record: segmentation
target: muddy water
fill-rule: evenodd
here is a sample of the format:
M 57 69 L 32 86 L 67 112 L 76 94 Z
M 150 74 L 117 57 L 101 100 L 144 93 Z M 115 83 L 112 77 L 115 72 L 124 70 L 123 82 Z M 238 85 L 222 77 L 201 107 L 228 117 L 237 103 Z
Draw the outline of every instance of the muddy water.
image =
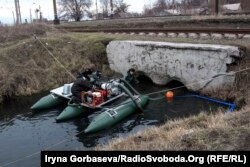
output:
M 82 133 L 94 116 L 98 114 L 98 111 L 92 114 L 83 116 L 74 120 L 61 123 L 56 123 L 55 119 L 65 106 L 60 106 L 56 108 L 34 114 L 29 110 L 30 106 L 43 96 L 49 94 L 46 91 L 45 93 L 27 97 L 20 98 L 0 106 L 0 166 L 14 167 L 19 166 L 32 167 L 40 165 L 40 150 L 87 150 L 91 149 L 98 144 L 104 144 L 116 137 L 124 137 L 152 126 L 156 126 L 171 119 L 182 117 L 187 117 L 191 115 L 195 115 L 201 112 L 210 112 L 219 107 L 218 105 L 210 102 L 194 98 L 178 98 L 171 102 L 168 102 L 164 99 L 156 101 L 151 101 L 145 108 L 145 115 L 140 115 L 136 114 L 132 115 L 113 127 L 109 129 L 93 134 L 84 134 Z M 156 86 L 145 79 L 140 85 L 135 88 L 143 94 L 167 88 Z M 190 94 L 184 88 L 174 92 L 177 95 L 181 95 Z M 151 97 L 157 97 L 165 94 L 158 94 Z

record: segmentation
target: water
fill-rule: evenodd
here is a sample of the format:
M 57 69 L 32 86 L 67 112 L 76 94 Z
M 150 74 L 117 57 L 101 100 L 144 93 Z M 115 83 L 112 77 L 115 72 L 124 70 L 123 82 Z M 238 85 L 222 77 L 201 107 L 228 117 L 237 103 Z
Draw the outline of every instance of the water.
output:
M 197 114 L 204 111 L 208 112 L 213 111 L 220 106 L 210 102 L 194 98 L 180 98 L 168 103 L 165 99 L 151 102 L 146 106 L 144 115 L 133 114 L 118 124 L 111 128 L 97 133 L 89 134 L 82 134 L 83 130 L 87 127 L 89 123 L 98 112 L 88 115 L 86 115 L 74 120 L 61 123 L 56 123 L 55 119 L 63 109 L 66 106 L 62 106 L 39 113 L 33 114 L 29 108 L 40 98 L 48 94 L 46 91 L 45 93 L 32 96 L 33 97 L 23 97 L 0 106 L 0 166 L 14 167 L 19 166 L 32 167 L 40 165 L 40 150 L 87 150 L 91 149 L 98 144 L 104 144 L 116 137 L 124 137 L 135 133 L 149 127 L 159 125 L 168 120 Z M 147 93 L 167 88 L 155 86 L 149 82 L 145 82 L 145 84 L 141 83 L 137 89 L 142 93 Z M 178 95 L 188 94 L 189 92 L 183 89 L 174 92 Z M 156 96 L 161 96 L 165 94 L 157 94 Z

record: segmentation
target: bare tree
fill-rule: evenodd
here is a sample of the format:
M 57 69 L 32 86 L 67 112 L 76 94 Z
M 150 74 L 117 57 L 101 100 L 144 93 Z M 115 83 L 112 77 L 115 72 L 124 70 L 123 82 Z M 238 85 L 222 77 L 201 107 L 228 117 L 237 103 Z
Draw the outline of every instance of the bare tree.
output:
M 143 12 L 145 16 L 149 16 L 164 15 L 166 14 L 165 10 L 168 9 L 174 8 L 173 7 L 175 3 L 174 1 L 170 0 L 157 0 L 152 4 L 144 5 L 144 7 Z
M 66 19 L 74 19 L 76 21 L 80 21 L 84 16 L 84 14 L 88 12 L 88 10 L 92 4 L 92 0 L 60 0 L 59 4 L 60 6 L 60 10 L 59 8 L 60 13 L 60 17 Z
M 154 3 L 150 1 L 146 4 L 144 4 L 143 10 L 142 14 L 143 12 L 143 16 L 155 16 L 155 15 L 157 11 L 155 9 L 155 1 Z
M 103 11 L 103 17 L 107 17 L 109 14 L 109 0 L 99 0 L 100 3 Z
M 241 1 L 242 3 L 242 7 L 245 12 L 250 12 L 250 1 L 248 0 L 243 0 Z
M 127 13 L 128 11 L 128 9 L 130 5 L 124 2 L 122 1 L 124 0 L 118 0 L 120 1 L 116 1 L 116 3 L 114 5 L 114 14 L 117 13 Z
M 167 10 L 167 4 L 165 0 L 157 0 L 155 4 L 154 3 L 154 8 L 159 12 L 164 12 L 165 10 L 166 8 Z

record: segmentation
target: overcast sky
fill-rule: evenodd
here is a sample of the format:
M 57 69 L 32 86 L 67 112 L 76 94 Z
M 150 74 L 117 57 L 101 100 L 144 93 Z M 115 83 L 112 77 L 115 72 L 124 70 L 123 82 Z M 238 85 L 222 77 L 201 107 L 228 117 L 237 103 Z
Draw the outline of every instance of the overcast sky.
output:
M 32 18 L 35 18 L 35 9 L 39 8 L 39 4 L 44 18 L 51 20 L 53 19 L 53 0 L 19 0 L 21 13 L 22 21 L 23 23 L 26 18 L 29 23 L 30 21 L 30 8 L 31 10 Z M 14 0 L 0 0 L 0 21 L 3 23 L 9 24 L 13 24 L 13 11 L 15 15 L 15 9 Z M 128 4 L 130 4 L 129 11 L 132 12 L 142 12 L 143 7 L 145 3 L 147 4 L 151 2 L 154 2 L 154 0 L 123 0 Z M 91 9 L 91 10 L 95 11 L 95 5 L 93 5 Z M 95 0 L 92 1 L 95 2 Z M 98 4 L 99 2 L 99 0 L 98 0 Z

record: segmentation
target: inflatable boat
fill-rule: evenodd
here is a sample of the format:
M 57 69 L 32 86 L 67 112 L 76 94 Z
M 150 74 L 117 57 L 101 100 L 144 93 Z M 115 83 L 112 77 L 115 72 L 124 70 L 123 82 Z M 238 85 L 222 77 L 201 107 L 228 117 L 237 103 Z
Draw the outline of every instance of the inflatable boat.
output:
M 93 91 L 90 100 L 88 96 L 87 99 L 80 104 L 74 104 L 71 99 L 68 103 L 68 105 L 61 113 L 56 119 L 57 122 L 65 121 L 71 119 L 73 119 L 87 112 L 87 111 L 91 111 L 105 108 L 107 104 L 114 102 L 114 101 L 123 98 L 121 97 L 126 97 L 126 99 L 128 99 L 132 100 L 138 98 L 138 94 L 134 92 L 133 91 L 131 85 L 128 84 L 125 80 L 121 79 L 117 79 L 115 80 L 111 80 L 107 82 L 101 84 L 101 89 L 97 89 Z M 84 98 L 86 92 L 82 92 L 82 99 L 86 99 Z M 140 108 L 141 108 L 141 104 L 139 104 L 140 102 L 136 106 Z M 130 106 L 129 104 L 128 102 L 128 106 Z

